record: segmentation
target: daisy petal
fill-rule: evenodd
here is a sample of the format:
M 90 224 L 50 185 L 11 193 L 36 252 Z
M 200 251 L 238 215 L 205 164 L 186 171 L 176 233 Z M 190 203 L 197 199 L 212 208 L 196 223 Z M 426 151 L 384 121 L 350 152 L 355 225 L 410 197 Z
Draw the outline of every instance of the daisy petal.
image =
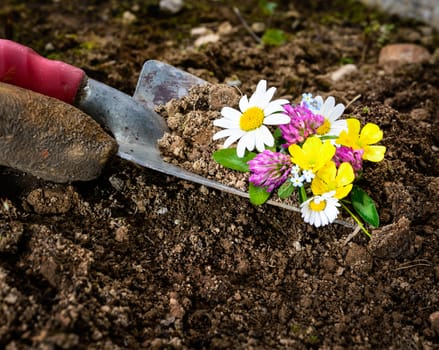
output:
M 248 151 L 253 151 L 255 144 L 254 133 L 250 132 L 248 132 L 242 136 L 239 141 L 237 147 L 237 151 L 238 157 L 243 157 L 246 149 L 250 150 Z
M 238 143 L 237 148 L 237 153 L 238 157 L 243 157 L 245 153 L 246 148 L 247 149 L 252 152 L 255 146 L 255 140 L 252 132 L 247 132 L 246 134 L 241 137 Z
M 288 115 L 281 113 L 275 113 L 277 114 L 272 114 L 265 117 L 264 122 L 265 125 L 275 125 L 286 124 L 290 123 L 291 119 Z
M 260 103 L 259 102 L 264 99 L 265 93 L 267 92 L 263 91 L 255 91 L 252 95 L 249 100 L 249 107 L 253 107 L 255 106 L 259 107 Z
M 249 103 L 248 99 L 246 95 L 242 96 L 239 102 L 239 108 L 241 112 L 245 112 L 249 107 Z
M 342 119 L 341 120 L 337 120 L 331 123 L 331 128 L 328 134 L 337 136 L 343 131 L 347 131 L 348 129 L 346 120 Z
M 283 105 L 288 104 L 288 100 L 284 99 L 277 99 L 279 100 L 271 101 L 264 109 L 264 114 L 267 115 L 267 116 L 276 112 L 284 112 L 284 110 Z
M 259 96 L 258 99 L 254 101 L 255 106 L 262 108 L 260 109 L 265 109 L 270 102 L 270 101 L 273 97 L 276 90 L 276 88 L 275 87 L 271 87 L 262 95 Z
M 266 92 L 267 88 L 267 84 L 266 80 L 260 80 L 258 84 L 257 85 L 255 92 L 252 95 L 249 100 L 249 106 L 255 106 L 256 101 L 262 98 Z
M 265 80 L 260 80 L 257 85 L 254 95 L 262 95 L 266 93 L 267 89 L 267 81 Z
M 263 152 L 265 149 L 265 144 L 267 144 L 266 142 L 267 140 L 269 144 L 271 142 L 270 137 L 272 138 L 271 134 L 265 126 L 262 126 L 262 127 L 254 131 L 255 146 L 258 151 L 259 152 Z M 268 139 L 266 133 L 266 131 L 268 131 Z M 274 139 L 273 142 L 274 144 Z
M 323 226 L 327 225 L 329 223 L 329 219 L 327 213 L 324 211 L 323 210 L 320 214 L 321 224 Z
M 223 107 L 221 111 L 221 115 L 225 118 L 231 120 L 235 120 L 239 121 L 239 120 L 242 115 L 243 114 L 239 111 L 233 108 L 229 107 Z
M 264 151 L 265 149 L 265 145 L 262 139 L 263 138 L 257 137 L 255 140 L 255 146 L 258 152 L 260 153 Z
M 335 104 L 335 100 L 333 96 L 329 96 L 325 101 L 321 109 L 319 114 L 323 115 L 326 118 L 328 118 L 330 112 L 333 108 Z
M 233 121 L 229 119 L 222 118 L 213 121 L 213 125 L 224 128 L 235 128 L 239 127 L 239 121 Z
M 312 224 L 317 227 L 320 227 L 319 213 L 318 213 L 314 211 L 312 211 L 311 214 L 311 224 Z
M 246 145 L 242 142 L 242 138 L 238 143 L 237 148 L 237 156 L 240 158 L 244 157 L 245 152 L 246 148 Z
M 255 131 L 249 131 L 241 138 L 244 139 L 246 146 L 249 151 L 253 151 L 255 147 Z
M 224 129 L 214 134 L 212 138 L 214 139 L 212 140 L 218 140 L 218 139 L 230 136 L 234 134 L 236 129 Z
M 322 96 L 317 96 L 315 97 L 315 101 L 316 101 L 318 106 L 322 106 L 323 104 L 323 100 Z
M 270 147 L 272 147 L 274 144 L 274 138 L 271 133 L 269 129 L 265 126 L 264 125 L 260 127 L 258 131 L 258 138 L 260 138 L 263 143 L 264 144 Z
M 327 117 L 329 121 L 333 122 L 336 120 L 344 113 L 345 107 L 343 104 L 339 103 L 330 111 L 329 112 Z
M 237 132 L 229 136 L 224 143 L 223 147 L 226 148 L 227 148 L 232 144 L 238 140 L 243 134 L 241 130 L 238 130 Z

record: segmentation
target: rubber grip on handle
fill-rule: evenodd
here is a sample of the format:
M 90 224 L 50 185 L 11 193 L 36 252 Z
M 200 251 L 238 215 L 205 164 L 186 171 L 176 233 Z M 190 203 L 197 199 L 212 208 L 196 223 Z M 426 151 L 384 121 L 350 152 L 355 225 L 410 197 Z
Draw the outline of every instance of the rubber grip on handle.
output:
M 41 56 L 33 50 L 27 47 L 12 41 L 4 39 L 0 39 L 0 81 L 31 90 L 50 96 L 71 104 L 73 103 L 83 80 L 85 76 L 85 72 L 78 68 L 63 62 L 45 58 Z

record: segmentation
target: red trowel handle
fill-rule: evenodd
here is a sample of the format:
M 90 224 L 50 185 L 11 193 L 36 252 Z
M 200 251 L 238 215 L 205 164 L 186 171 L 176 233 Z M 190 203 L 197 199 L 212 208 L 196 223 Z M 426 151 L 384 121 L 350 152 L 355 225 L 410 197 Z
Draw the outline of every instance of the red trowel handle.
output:
M 38 92 L 45 95 L 50 96 L 71 104 L 75 101 L 75 98 L 83 80 L 86 76 L 84 71 L 78 68 L 63 62 L 44 58 L 28 47 L 19 44 L 9 40 L 0 39 L 0 81 Z

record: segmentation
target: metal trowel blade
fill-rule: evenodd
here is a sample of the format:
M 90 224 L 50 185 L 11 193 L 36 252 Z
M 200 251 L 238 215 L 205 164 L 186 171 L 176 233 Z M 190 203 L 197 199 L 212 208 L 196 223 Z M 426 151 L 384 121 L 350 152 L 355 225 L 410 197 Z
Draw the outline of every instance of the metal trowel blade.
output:
M 206 81 L 194 75 L 177 68 L 173 66 L 160 61 L 153 60 L 149 60 L 144 63 L 141 71 L 133 98 L 149 108 L 152 109 L 159 105 L 163 105 L 172 99 L 178 99 L 186 96 L 191 88 L 198 85 L 206 85 Z

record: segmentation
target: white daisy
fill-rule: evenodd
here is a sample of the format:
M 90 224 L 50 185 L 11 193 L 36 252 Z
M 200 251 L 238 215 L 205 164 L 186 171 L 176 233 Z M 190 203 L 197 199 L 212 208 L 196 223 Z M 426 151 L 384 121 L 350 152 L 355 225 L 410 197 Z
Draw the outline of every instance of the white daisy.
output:
M 312 197 L 307 200 L 301 204 L 301 215 L 305 222 L 317 227 L 324 226 L 334 221 L 338 215 L 339 211 L 337 207 L 341 206 L 339 202 L 334 196 L 336 191 L 331 191 L 321 195 Z
M 347 130 L 347 125 L 346 120 L 339 120 L 340 116 L 344 113 L 345 107 L 342 103 L 335 105 L 335 100 L 333 96 L 329 96 L 324 102 L 322 96 L 316 96 L 315 100 L 320 107 L 320 108 L 314 111 L 315 114 L 319 114 L 325 118 L 323 125 L 318 128 L 317 131 L 318 135 L 323 136 L 336 136 L 338 137 L 343 130 Z
M 271 101 L 277 88 L 272 87 L 267 90 L 267 81 L 261 80 L 258 84 L 256 90 L 249 99 L 244 95 L 239 102 L 239 110 L 229 107 L 223 107 L 221 111 L 222 118 L 214 121 L 214 125 L 225 129 L 214 134 L 213 140 L 227 137 L 223 146 L 225 149 L 238 140 L 237 151 L 238 157 L 243 157 L 246 149 L 253 151 L 255 147 L 260 152 L 265 151 L 265 145 L 270 147 L 274 145 L 274 138 L 266 125 L 275 125 L 286 124 L 290 122 L 290 117 L 284 113 L 283 105 L 289 103 L 287 99 L 278 99 Z

